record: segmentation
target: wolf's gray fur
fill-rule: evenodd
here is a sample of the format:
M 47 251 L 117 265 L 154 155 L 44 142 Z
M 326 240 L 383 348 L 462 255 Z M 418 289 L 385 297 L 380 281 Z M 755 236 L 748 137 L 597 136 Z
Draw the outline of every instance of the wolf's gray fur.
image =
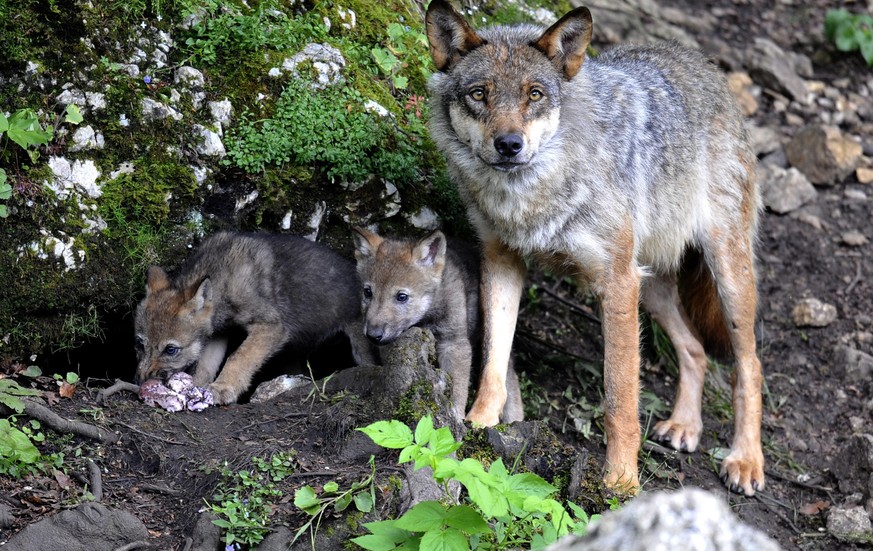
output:
M 728 486 L 750 495 L 764 484 L 760 431 L 761 409 L 761 368 L 755 352 L 754 323 L 756 298 L 753 250 L 760 201 L 754 179 L 755 161 L 739 112 L 721 74 L 698 53 L 674 44 L 617 47 L 591 59 L 585 57 L 594 26 L 587 8 L 573 10 L 548 29 L 530 25 L 504 26 L 476 31 L 443 0 L 432 1 L 425 19 L 432 56 L 438 70 L 431 79 L 431 135 L 441 150 L 483 244 L 482 292 L 485 357 L 480 392 L 467 418 L 486 425 L 496 422 L 524 273 L 523 256 L 529 255 L 572 275 L 600 296 L 604 319 L 607 455 L 607 484 L 637 488 L 639 342 L 637 308 L 640 301 L 670 336 L 680 358 L 680 382 L 672 418 L 655 426 L 654 436 L 680 449 L 694 451 L 702 431 L 700 404 L 706 361 L 700 338 L 722 335 L 736 357 L 738 378 L 734 388 L 735 434 L 731 452 L 721 467 Z M 680 302 L 677 286 L 681 267 L 696 275 L 697 286 Z
M 149 269 L 146 295 L 137 308 L 135 321 L 138 359 L 137 380 L 142 380 L 194 368 L 194 380 L 199 387 L 209 383 L 218 404 L 233 403 L 249 386 L 254 375 L 267 360 L 287 344 L 307 351 L 337 333 L 344 332 L 350 337 L 356 362 L 373 362 L 373 352 L 362 334 L 358 293 L 359 287 L 354 264 L 326 247 L 299 237 L 283 235 L 220 233 L 206 239 L 171 281 L 160 267 Z M 248 332 L 245 340 L 228 358 L 217 379 L 215 377 L 224 358 L 227 346 L 224 331 L 237 326 Z

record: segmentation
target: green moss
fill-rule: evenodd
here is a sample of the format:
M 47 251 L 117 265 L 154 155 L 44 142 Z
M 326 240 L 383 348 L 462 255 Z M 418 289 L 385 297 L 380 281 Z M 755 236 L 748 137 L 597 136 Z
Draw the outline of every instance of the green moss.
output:
M 435 416 L 439 411 L 439 407 L 433 395 L 433 386 L 428 382 L 424 380 L 420 380 L 411 386 L 399 399 L 397 408 L 394 413 L 393 418 L 413 426 L 423 417 L 427 415 Z
M 494 450 L 488 439 L 488 433 L 487 429 L 478 429 L 474 428 L 467 431 L 462 440 L 462 446 L 457 453 L 459 459 L 471 458 L 478 460 L 481 464 L 487 468 L 499 457 Z

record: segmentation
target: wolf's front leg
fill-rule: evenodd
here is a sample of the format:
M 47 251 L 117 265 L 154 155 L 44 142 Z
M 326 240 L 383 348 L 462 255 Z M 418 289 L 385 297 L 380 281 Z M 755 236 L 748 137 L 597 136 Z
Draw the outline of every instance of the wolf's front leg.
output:
M 202 350 L 193 378 L 194 386 L 203 387 L 214 381 L 226 353 L 228 341 L 225 337 L 210 339 Z
M 497 425 L 506 400 L 506 377 L 525 273 L 525 266 L 522 257 L 492 237 L 484 241 L 480 289 L 483 326 L 483 368 L 476 399 L 466 419 L 477 425 L 490 426 Z
M 608 487 L 627 493 L 636 493 L 639 488 L 637 461 L 641 434 L 638 416 L 640 359 L 638 310 L 640 277 L 632 261 L 615 260 L 622 265 L 613 268 L 604 279 L 602 294 L 602 308 L 604 345 L 605 427 L 607 442 L 606 472 L 604 481 Z
M 260 323 L 247 327 L 248 335 L 239 347 L 228 359 L 218 378 L 208 387 L 213 393 L 215 404 L 228 404 L 235 403 L 239 396 L 248 389 L 254 375 L 262 366 L 264 362 L 276 353 L 288 340 L 288 335 L 284 327 L 279 324 Z

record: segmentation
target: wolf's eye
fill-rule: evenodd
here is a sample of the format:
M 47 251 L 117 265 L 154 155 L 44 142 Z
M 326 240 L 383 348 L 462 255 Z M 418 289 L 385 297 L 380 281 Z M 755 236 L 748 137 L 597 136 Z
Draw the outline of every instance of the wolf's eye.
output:
M 397 302 L 403 303 L 407 302 L 409 298 L 408 294 L 401 292 L 396 293 L 396 298 Z
M 541 100 L 544 96 L 543 92 L 541 90 L 537 89 L 532 89 L 529 93 L 529 99 L 534 102 L 537 102 Z
M 480 102 L 485 99 L 485 89 L 476 87 L 469 92 L 469 96 L 475 101 Z
M 180 347 L 171 344 L 166 346 L 163 352 L 167 356 L 173 357 L 177 355 L 181 349 Z
M 371 287 L 369 285 L 365 285 L 363 289 L 363 296 L 368 299 L 372 298 L 373 295 Z
M 142 336 L 137 335 L 135 339 L 135 348 L 138 350 L 143 350 L 144 348 L 144 340 Z

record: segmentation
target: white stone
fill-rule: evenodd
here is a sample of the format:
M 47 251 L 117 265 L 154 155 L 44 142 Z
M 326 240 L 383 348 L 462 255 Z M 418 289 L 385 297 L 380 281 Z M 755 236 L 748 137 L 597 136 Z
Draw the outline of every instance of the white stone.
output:
M 364 109 L 370 112 L 375 113 L 381 117 L 386 117 L 390 115 L 390 112 L 384 107 L 370 98 L 364 104 Z
M 282 230 L 289 230 L 293 219 L 293 212 L 289 210 L 289 211 L 285 213 L 281 222 L 280 226 Z
M 74 104 L 81 107 L 85 107 L 87 102 L 85 93 L 77 89 L 67 89 L 60 93 L 56 98 L 57 103 L 64 105 Z
M 284 70 L 290 72 L 296 77 L 300 77 L 297 67 L 300 63 L 307 60 L 311 61 L 314 69 L 318 72 L 317 82 L 312 85 L 317 88 L 321 88 L 343 82 L 343 78 L 341 72 L 346 63 L 342 53 L 336 48 L 327 44 L 310 43 L 305 46 L 303 50 L 292 57 L 284 60 L 283 65 Z
M 224 128 L 229 126 L 233 112 L 233 108 L 230 99 L 223 99 L 225 100 L 208 102 L 207 106 L 214 121 L 219 125 Z
M 219 134 L 199 124 L 193 126 L 195 144 L 194 148 L 197 153 L 206 156 L 222 158 L 226 155 L 226 151 Z
M 439 228 L 439 219 L 436 213 L 428 207 L 423 207 L 415 213 L 407 216 L 407 219 L 411 225 L 417 228 L 429 230 L 433 230 Z
M 268 76 L 273 77 L 277 77 L 281 75 L 281 70 L 277 67 L 272 67 L 268 72 Z
M 130 63 L 128 64 L 123 64 L 119 65 L 119 70 L 127 74 L 131 77 L 135 78 L 139 76 L 140 72 L 138 65 L 134 63 Z
M 103 193 L 96 183 L 101 174 L 93 160 L 77 160 L 71 163 L 67 158 L 53 156 L 49 158 L 48 163 L 54 177 L 53 181 L 46 182 L 46 186 L 55 192 L 59 199 L 66 199 L 74 190 L 90 198 L 98 198 Z
M 254 201 L 259 197 L 259 193 L 256 189 L 244 197 L 237 199 L 235 203 L 235 212 L 238 212 L 250 204 Z
M 174 83 L 192 87 L 203 87 L 205 83 L 205 79 L 202 72 L 190 66 L 182 66 L 175 71 L 174 78 Z
M 141 102 L 143 120 L 150 121 L 162 120 L 168 117 L 178 121 L 183 118 L 182 114 L 171 107 L 165 105 L 150 98 L 143 98 Z
M 342 26 L 347 29 L 351 30 L 356 27 L 356 13 L 351 9 L 346 9 L 341 7 L 336 10 L 342 22 L 343 20 Z
M 104 109 L 106 105 L 105 95 L 103 93 L 95 92 L 85 92 L 86 99 L 87 103 L 92 109 L 96 111 Z
M 104 140 L 102 134 L 95 132 L 91 126 L 87 125 L 76 129 L 72 136 L 72 144 L 69 149 L 72 153 L 88 149 L 102 149 L 104 145 Z
M 124 162 L 119 165 L 119 168 L 109 173 L 110 180 L 114 180 L 121 175 L 126 174 L 132 174 L 135 170 L 132 162 Z
M 326 202 L 320 201 L 315 207 L 307 225 L 312 231 L 308 234 L 304 235 L 304 237 L 312 241 L 316 240 L 319 230 L 322 221 L 327 212 L 327 207 Z
M 190 167 L 194 175 L 196 181 L 198 185 L 202 185 L 206 180 L 209 175 L 212 171 L 206 167 L 200 167 L 191 165 Z

